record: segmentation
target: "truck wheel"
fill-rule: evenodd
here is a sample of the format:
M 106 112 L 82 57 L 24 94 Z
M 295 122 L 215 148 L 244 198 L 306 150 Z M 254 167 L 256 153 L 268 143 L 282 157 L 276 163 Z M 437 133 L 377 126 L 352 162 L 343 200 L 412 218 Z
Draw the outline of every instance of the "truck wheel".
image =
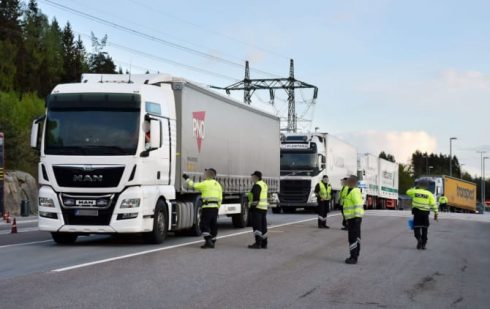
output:
M 200 227 L 200 223 L 202 211 L 202 202 L 201 198 L 197 197 L 194 203 L 195 211 L 194 225 L 192 227 L 189 231 L 190 236 L 201 236 L 202 232 Z
M 241 201 L 241 213 L 239 214 L 232 215 L 232 223 L 235 228 L 243 228 L 248 226 L 249 224 L 249 217 L 248 200 L 246 196 L 242 196 Z
M 73 233 L 53 232 L 51 234 L 52 238 L 57 244 L 61 244 L 65 245 L 68 244 L 72 244 L 76 242 L 78 235 Z
M 166 204 L 160 200 L 157 204 L 155 208 L 154 220 L 153 225 L 153 230 L 150 232 L 144 234 L 144 238 L 147 243 L 158 244 L 162 243 L 166 237 L 167 233 L 168 218 L 166 208 Z
M 278 204 L 276 207 L 272 208 L 272 213 L 275 214 L 280 214 L 281 212 L 281 208 Z

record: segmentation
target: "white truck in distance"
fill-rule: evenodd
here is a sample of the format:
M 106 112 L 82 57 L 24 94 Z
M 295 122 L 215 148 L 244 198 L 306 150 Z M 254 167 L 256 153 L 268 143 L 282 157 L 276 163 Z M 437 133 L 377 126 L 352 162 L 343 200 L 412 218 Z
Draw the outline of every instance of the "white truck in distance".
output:
M 398 164 L 378 157 L 368 153 L 364 154 L 360 154 L 358 158 L 359 180 L 360 178 L 359 184 L 362 189 L 365 196 L 365 208 L 370 209 L 375 208 L 382 209 L 386 208 L 395 209 L 398 202 L 398 196 L 399 168 Z
M 299 208 L 309 208 L 317 206 L 317 200 L 314 191 L 316 184 L 322 179 L 323 175 L 328 175 L 330 180 L 334 198 L 341 188 L 341 179 L 348 176 L 357 174 L 357 150 L 349 144 L 327 133 L 313 133 L 283 133 L 281 140 L 281 171 L 280 206 L 272 210 L 278 213 L 281 209 L 286 212 L 292 212 Z
M 39 177 L 39 227 L 41 231 L 50 231 L 56 243 L 73 243 L 78 235 L 128 233 L 142 233 L 146 240 L 155 243 L 163 241 L 168 231 L 188 231 L 195 235 L 200 235 L 199 222 L 201 205 L 200 194 L 186 188 L 181 174 L 186 173 L 196 181 L 202 180 L 204 168 L 216 168 L 224 193 L 220 214 L 230 216 L 235 227 L 244 227 L 248 222 L 248 210 L 246 196 L 252 185 L 250 175 L 254 170 L 261 170 L 269 187 L 270 203 L 275 204 L 279 187 L 280 124 L 279 118 L 232 100 L 186 80 L 164 75 L 116 75 L 84 74 L 81 83 L 57 85 L 46 101 L 46 114 L 32 123 L 31 146 L 40 150 Z

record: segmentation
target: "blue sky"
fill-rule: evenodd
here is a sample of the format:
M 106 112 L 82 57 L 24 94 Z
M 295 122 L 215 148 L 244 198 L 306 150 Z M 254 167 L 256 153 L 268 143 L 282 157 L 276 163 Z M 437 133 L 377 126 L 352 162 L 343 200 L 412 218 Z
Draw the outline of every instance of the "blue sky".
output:
M 306 115 L 313 120 L 311 126 L 340 136 L 358 147 L 359 151 L 377 153 L 382 149 L 394 153 L 399 161 L 406 162 L 410 153 L 416 149 L 449 153 L 449 137 L 455 136 L 459 139 L 453 143 L 453 152 L 472 174 L 480 174 L 479 148 L 490 152 L 489 122 L 490 105 L 490 1 L 353 1 L 228 1 L 68 0 L 51 0 L 70 7 L 146 33 L 153 36 L 238 63 L 250 59 L 252 68 L 278 75 L 288 75 L 289 58 L 294 58 L 297 79 L 319 86 L 319 96 L 313 112 Z M 109 42 L 238 79 L 243 78 L 243 68 L 207 58 L 127 33 L 51 6 L 45 0 L 39 0 L 39 7 L 51 18 L 56 17 L 63 25 L 68 19 L 75 31 L 87 35 L 92 31 L 98 36 L 109 35 Z M 125 68 L 131 66 L 133 73 L 142 73 L 147 69 L 182 76 L 204 84 L 224 86 L 234 81 L 219 76 L 203 74 L 109 45 L 107 49 L 117 63 Z M 269 96 L 266 92 L 254 98 L 254 106 L 274 110 L 264 103 Z M 285 96 L 279 96 L 276 109 L 285 112 Z M 311 92 L 296 93 L 298 98 L 310 98 Z M 252 77 L 271 77 L 260 72 L 252 71 Z M 87 37 L 83 37 L 89 50 L 90 43 Z M 299 104 L 300 111 L 305 108 L 305 104 Z

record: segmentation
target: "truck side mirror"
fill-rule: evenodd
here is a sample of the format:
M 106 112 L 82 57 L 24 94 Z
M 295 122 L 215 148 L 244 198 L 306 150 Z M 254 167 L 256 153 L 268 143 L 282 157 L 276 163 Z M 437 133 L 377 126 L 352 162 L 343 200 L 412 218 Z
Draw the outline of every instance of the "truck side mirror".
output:
M 326 157 L 324 155 L 320 154 L 318 155 L 319 157 L 320 169 L 322 170 L 326 168 Z
M 150 142 L 151 148 L 152 150 L 160 148 L 161 142 L 161 128 L 160 121 L 157 119 L 151 119 L 150 124 Z
M 38 141 L 39 135 L 39 130 L 40 124 L 45 118 L 45 116 L 43 116 L 36 118 L 32 123 L 31 132 L 30 143 L 31 147 L 35 149 L 39 149 L 39 145 Z

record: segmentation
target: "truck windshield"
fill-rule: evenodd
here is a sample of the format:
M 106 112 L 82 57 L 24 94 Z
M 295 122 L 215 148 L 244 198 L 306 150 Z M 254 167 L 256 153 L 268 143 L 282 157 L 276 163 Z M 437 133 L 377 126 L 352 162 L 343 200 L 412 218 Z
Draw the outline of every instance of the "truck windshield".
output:
M 280 167 L 282 172 L 295 172 L 293 171 L 313 173 L 318 172 L 318 161 L 317 154 L 312 152 L 286 151 L 281 151 Z
M 57 94 L 49 96 L 47 100 L 47 109 L 45 143 L 44 154 L 57 155 L 134 155 L 137 149 L 139 132 L 140 102 L 140 95 L 132 94 L 83 93 L 85 94 Z

